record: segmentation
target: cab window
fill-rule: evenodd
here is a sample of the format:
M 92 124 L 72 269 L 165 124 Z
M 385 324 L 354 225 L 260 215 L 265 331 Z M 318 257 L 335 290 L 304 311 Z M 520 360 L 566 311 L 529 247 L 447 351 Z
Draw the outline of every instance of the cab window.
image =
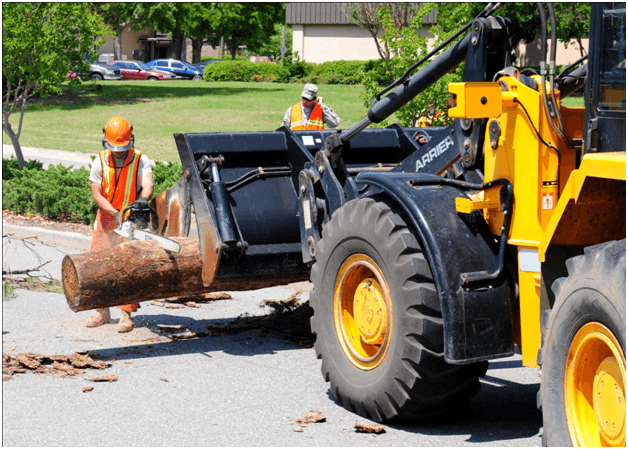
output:
M 598 107 L 603 110 L 626 111 L 626 8 L 625 3 L 606 4 L 603 13 L 603 35 L 602 52 L 600 60 L 601 64 L 600 82 L 598 96 L 599 100 Z

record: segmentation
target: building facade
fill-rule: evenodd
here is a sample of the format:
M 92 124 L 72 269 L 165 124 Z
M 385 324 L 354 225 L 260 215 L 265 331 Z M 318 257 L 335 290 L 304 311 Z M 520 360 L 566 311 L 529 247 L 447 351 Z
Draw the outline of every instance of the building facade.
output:
M 286 24 L 293 24 L 293 52 L 297 52 L 303 61 L 318 63 L 335 60 L 367 60 L 380 58 L 374 39 L 368 31 L 360 27 L 350 20 L 350 7 L 348 3 L 286 3 Z M 530 65 L 538 65 L 541 55 L 540 34 L 534 41 L 528 44 L 520 43 L 514 49 L 516 58 L 513 64 L 519 67 Z M 557 51 L 557 64 L 570 64 L 588 52 L 588 37 L 580 40 L 572 40 L 567 46 L 559 43 Z M 436 23 L 437 9 L 424 17 L 423 26 L 419 31 L 423 36 L 429 37 L 429 28 Z M 427 47 L 434 41 L 433 36 Z M 549 41 L 548 43 L 548 58 L 549 56 Z
M 374 39 L 369 31 L 358 26 L 348 18 L 350 14 L 350 6 L 346 3 L 286 3 L 286 24 L 293 25 L 293 53 L 298 52 L 299 56 L 303 61 L 317 63 L 336 60 L 367 60 L 380 58 Z M 423 22 L 424 26 L 418 31 L 424 36 L 429 36 L 429 27 L 435 22 L 435 13 L 433 12 L 424 18 Z

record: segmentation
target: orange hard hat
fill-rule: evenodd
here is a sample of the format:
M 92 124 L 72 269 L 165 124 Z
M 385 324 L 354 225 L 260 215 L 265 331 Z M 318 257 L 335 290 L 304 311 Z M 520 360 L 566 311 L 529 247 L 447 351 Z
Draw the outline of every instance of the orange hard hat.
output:
M 103 129 L 104 136 L 103 139 L 103 146 L 113 152 L 123 152 L 128 150 L 133 147 L 134 143 L 133 128 L 123 117 L 115 116 L 110 118 Z

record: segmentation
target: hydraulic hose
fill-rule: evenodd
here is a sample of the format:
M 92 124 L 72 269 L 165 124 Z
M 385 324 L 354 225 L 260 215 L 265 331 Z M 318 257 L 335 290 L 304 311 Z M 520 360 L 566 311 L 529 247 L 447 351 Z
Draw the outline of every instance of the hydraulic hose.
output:
M 550 18 L 551 28 L 551 38 L 550 61 L 549 71 L 550 91 L 550 95 L 557 119 L 561 137 L 566 138 L 564 132 L 564 126 L 557 100 L 556 99 L 554 87 L 555 83 L 555 68 L 556 60 L 557 38 L 557 30 L 555 10 L 551 3 L 547 3 L 547 6 Z
M 379 123 L 436 81 L 438 78 L 464 60 L 469 41 L 472 37 L 468 34 L 429 64 L 407 81 L 409 74 L 417 67 L 421 65 L 452 42 L 470 28 L 475 20 L 490 16 L 503 6 L 503 2 L 490 3 L 471 21 L 423 58 L 413 65 L 397 80 L 376 95 L 377 103 L 371 107 L 366 117 L 341 135 L 339 139 L 340 143 L 346 142 L 373 123 Z M 380 100 L 382 95 L 400 84 L 404 84 L 386 97 Z M 416 82 L 415 78 L 421 74 L 421 82 Z M 422 73 L 429 68 L 429 76 Z M 444 70 L 437 65 L 444 63 Z M 422 83 L 428 78 L 427 84 Z M 449 63 L 453 58 L 454 64 Z M 406 89 L 410 84 L 412 88 Z

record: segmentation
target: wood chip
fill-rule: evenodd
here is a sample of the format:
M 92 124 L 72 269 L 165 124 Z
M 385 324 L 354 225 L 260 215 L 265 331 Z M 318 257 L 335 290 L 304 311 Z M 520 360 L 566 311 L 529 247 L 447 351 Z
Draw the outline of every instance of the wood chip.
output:
M 293 428 L 294 433 L 295 432 L 299 432 L 299 433 L 303 432 L 303 429 L 299 426 L 297 426 Z
M 303 426 L 307 426 L 308 423 L 313 423 L 322 422 L 326 421 L 326 417 L 319 411 L 311 411 L 311 413 L 306 413 L 303 418 L 298 418 L 297 421 Z
M 96 378 L 90 379 L 90 381 L 95 382 L 113 382 L 118 380 L 118 377 L 113 375 L 108 375 L 110 376 L 104 376 Z
M 215 293 L 210 293 L 206 294 L 206 298 L 209 299 L 215 300 L 222 299 L 231 299 L 232 297 L 230 294 L 222 292 L 213 292 Z
M 179 332 L 187 330 L 189 330 L 188 328 L 184 328 L 183 329 L 181 325 L 172 325 L 158 324 L 157 327 L 160 332 Z
M 186 306 L 192 308 L 200 308 L 201 306 L 195 302 L 191 301 L 183 303 Z
M 164 378 L 161 378 L 160 380 L 165 382 L 169 382 L 170 381 Z
M 181 309 L 185 307 L 182 305 L 174 304 L 170 304 L 166 307 L 169 309 Z
M 385 432 L 385 426 L 378 424 L 356 423 L 354 427 L 356 431 L 356 432 L 369 433 L 374 433 L 378 434 L 384 432 Z
M 86 387 L 85 387 L 81 390 L 85 393 L 92 391 L 95 388 L 92 386 L 88 386 Z
M 161 307 L 164 307 L 164 302 L 159 301 L 155 300 L 150 304 Z

